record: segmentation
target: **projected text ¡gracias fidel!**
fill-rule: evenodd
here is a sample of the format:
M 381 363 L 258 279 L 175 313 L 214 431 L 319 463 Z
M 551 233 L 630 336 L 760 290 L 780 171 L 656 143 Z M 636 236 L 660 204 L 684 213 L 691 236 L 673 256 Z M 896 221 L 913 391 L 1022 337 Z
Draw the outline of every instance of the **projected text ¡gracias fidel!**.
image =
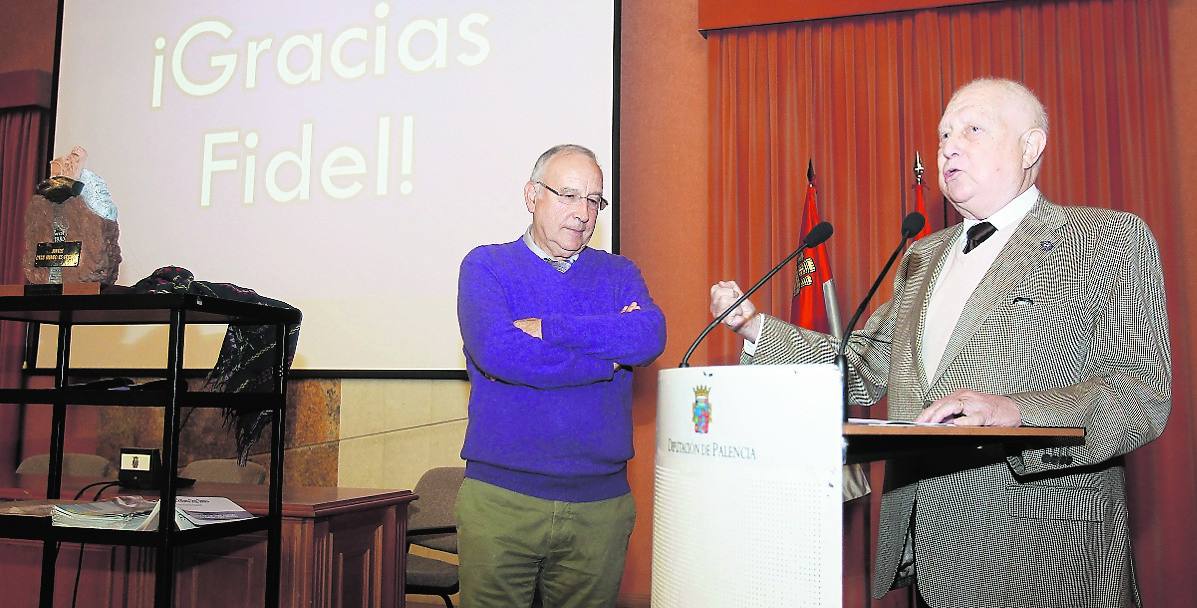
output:
M 318 83 L 323 79 L 325 60 L 335 75 L 346 80 L 360 79 L 369 73 L 382 77 L 388 72 L 388 24 L 375 25 L 372 39 L 367 27 L 351 27 L 337 34 L 325 55 L 324 33 L 296 34 L 283 38 L 275 57 L 275 74 L 282 83 L 293 86 Z M 271 37 L 244 41 L 244 56 L 238 53 L 211 53 L 206 62 L 219 72 L 206 82 L 187 74 L 183 67 L 192 44 L 210 35 L 226 41 L 233 37 L 234 29 L 222 21 L 209 19 L 193 24 L 182 33 L 170 52 L 170 70 L 165 71 L 167 40 L 163 37 L 156 38 L 150 107 L 161 108 L 165 78 L 183 95 L 202 98 L 227 89 L 244 58 L 244 90 L 254 89 L 258 83 L 260 66 L 276 40 Z M 258 133 L 233 130 L 205 133 L 203 140 L 200 207 L 211 206 L 214 174 L 225 172 L 240 172 L 243 204 L 253 204 L 256 190 Z M 311 191 L 313 122 L 304 122 L 299 126 L 300 138 L 298 150 L 284 150 L 272 156 L 266 164 L 263 186 L 270 199 L 277 202 L 309 200 Z M 411 73 L 447 67 L 450 55 L 449 18 L 415 19 L 405 25 L 394 42 L 394 52 L 400 66 Z M 340 146 L 328 152 L 320 163 L 317 177 L 325 195 L 342 200 L 358 195 L 364 186 L 357 177 L 367 174 L 366 155 L 353 146 Z M 490 56 L 490 42 L 482 30 L 491 19 L 482 13 L 468 13 L 457 22 L 457 39 L 468 47 L 452 57 L 459 65 L 470 67 L 481 65 Z M 378 116 L 376 140 L 374 194 L 384 197 L 389 191 L 391 168 L 391 116 Z M 399 193 L 411 194 L 414 116 L 403 116 L 399 123 Z M 361 60 L 350 63 L 345 59 L 346 46 L 365 45 L 370 52 Z M 299 178 L 290 186 L 280 184 L 279 172 L 290 166 Z M 376 4 L 373 15 L 381 20 L 391 13 L 387 2 Z M 428 51 L 413 52 L 414 39 L 426 42 L 430 36 L 433 43 Z M 292 68 L 292 53 L 308 59 L 306 67 Z M 229 145 L 240 147 L 229 157 Z
M 260 65 L 275 41 L 272 37 L 245 41 L 244 56 L 239 53 L 214 53 L 208 57 L 208 64 L 219 71 L 215 78 L 205 81 L 195 80 L 184 72 L 184 59 L 191 44 L 199 37 L 212 35 L 227 41 L 234 34 L 233 28 L 220 20 L 205 20 L 188 27 L 179 38 L 170 54 L 169 80 L 185 95 L 200 97 L 216 94 L 230 84 L 239 64 L 244 60 L 244 89 L 254 89 L 257 85 Z M 327 62 L 334 75 L 347 80 L 359 79 L 369 72 L 376 76 L 386 75 L 388 68 L 388 28 L 385 23 L 375 27 L 372 42 L 367 27 L 350 27 L 336 35 L 328 49 Z M 449 19 L 412 19 L 400 32 L 395 43 L 395 55 L 404 70 L 415 72 L 447 67 L 449 59 Z M 321 82 L 324 74 L 324 33 L 293 34 L 283 39 L 275 58 L 275 72 L 280 81 L 290 85 Z M 452 57 L 460 65 L 471 67 L 482 64 L 490 54 L 490 42 L 481 30 L 490 20 L 486 14 L 470 13 L 457 23 L 457 37 L 472 47 L 470 52 L 458 53 Z M 161 108 L 165 74 L 164 64 L 167 41 L 163 36 L 155 39 L 151 108 Z M 373 42 L 373 53 L 353 64 L 347 63 L 344 55 L 345 47 L 355 42 L 368 45 Z M 413 40 L 432 35 L 435 44 L 426 56 L 417 57 L 412 54 Z M 311 56 L 307 66 L 297 70 L 290 66 L 291 53 L 301 49 Z M 375 9 L 375 16 L 382 19 L 389 15 L 389 5 L 380 2 Z

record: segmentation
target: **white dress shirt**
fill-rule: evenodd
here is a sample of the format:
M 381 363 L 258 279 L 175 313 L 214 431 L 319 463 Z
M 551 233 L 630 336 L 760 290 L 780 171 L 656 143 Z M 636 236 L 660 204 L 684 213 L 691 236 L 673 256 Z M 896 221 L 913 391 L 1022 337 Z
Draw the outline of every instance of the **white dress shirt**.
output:
M 959 236 L 951 245 L 943 268 L 935 280 L 927 309 L 922 338 L 921 358 L 928 383 L 935 376 L 948 342 L 960 318 L 964 305 L 1022 220 L 1041 195 L 1034 185 L 989 217 L 982 220 L 965 219 Z M 982 221 L 988 221 L 998 230 L 967 254 L 962 253 L 967 239 L 967 230 Z

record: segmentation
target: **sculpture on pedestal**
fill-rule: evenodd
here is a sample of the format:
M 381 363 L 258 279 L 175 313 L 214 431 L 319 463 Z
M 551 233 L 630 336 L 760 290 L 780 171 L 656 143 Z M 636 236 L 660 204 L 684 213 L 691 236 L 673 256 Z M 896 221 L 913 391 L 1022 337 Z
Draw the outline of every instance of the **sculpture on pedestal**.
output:
M 50 177 L 39 184 L 25 212 L 25 244 L 24 263 L 26 283 L 33 285 L 72 283 L 96 283 L 106 287 L 116 282 L 121 259 L 116 209 L 103 179 L 86 168 L 87 151 L 77 145 L 67 154 L 50 162 Z

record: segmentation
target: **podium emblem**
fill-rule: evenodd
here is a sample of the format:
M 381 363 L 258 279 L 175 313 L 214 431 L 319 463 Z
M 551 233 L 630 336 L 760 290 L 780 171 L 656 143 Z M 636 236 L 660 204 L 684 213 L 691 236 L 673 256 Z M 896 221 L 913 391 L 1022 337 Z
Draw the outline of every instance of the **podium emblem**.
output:
M 712 410 L 709 398 L 710 390 L 708 386 L 700 385 L 693 388 L 695 399 L 692 408 L 692 420 L 694 424 L 694 432 L 700 434 L 708 434 L 710 425 Z

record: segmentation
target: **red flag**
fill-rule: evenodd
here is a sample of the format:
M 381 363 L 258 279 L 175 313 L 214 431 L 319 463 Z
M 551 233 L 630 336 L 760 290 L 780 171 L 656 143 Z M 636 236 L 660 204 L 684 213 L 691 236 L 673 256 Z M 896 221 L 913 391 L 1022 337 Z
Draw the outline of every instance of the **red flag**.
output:
M 825 243 L 804 252 L 804 256 L 798 260 L 795 273 L 795 282 L 790 319 L 792 324 L 838 337 L 842 336 L 842 332 L 833 280 Z M 860 465 L 854 464 L 843 467 L 843 500 L 847 501 L 870 493 L 870 485 Z M 821 221 L 817 209 L 813 166 L 813 162 L 808 167 L 808 188 L 804 205 L 801 234 L 805 235 Z M 867 572 L 854 566 L 865 562 L 861 559 L 848 564 L 843 572 L 850 574 L 854 572 L 860 580 L 867 580 Z M 867 505 L 856 508 L 866 516 L 869 511 Z M 849 523 L 849 534 L 855 538 L 860 534 L 852 532 L 853 526 Z M 851 552 L 844 552 L 846 558 L 851 556 Z M 867 541 L 867 534 L 863 538 Z
M 924 198 L 924 185 L 921 180 L 914 185 L 915 195 L 915 211 L 923 215 L 927 220 L 922 229 L 913 239 L 916 240 L 931 234 L 931 226 L 930 219 L 927 213 Z
M 915 206 L 914 210 L 921 214 L 927 220 L 922 229 L 913 239 L 916 240 L 931 234 L 931 224 L 929 215 L 927 214 L 924 197 L 924 185 L 922 177 L 924 170 L 919 154 L 916 150 L 915 164 L 914 167 L 915 183 L 913 187 L 915 191 Z
M 808 249 L 797 262 L 790 320 L 795 325 L 837 336 L 841 334 L 839 315 L 835 298 L 833 278 L 827 255 L 826 242 L 812 249 Z M 801 235 L 805 235 L 821 221 L 816 207 L 816 190 L 813 180 L 813 169 L 808 169 L 809 183 L 804 206 Z

